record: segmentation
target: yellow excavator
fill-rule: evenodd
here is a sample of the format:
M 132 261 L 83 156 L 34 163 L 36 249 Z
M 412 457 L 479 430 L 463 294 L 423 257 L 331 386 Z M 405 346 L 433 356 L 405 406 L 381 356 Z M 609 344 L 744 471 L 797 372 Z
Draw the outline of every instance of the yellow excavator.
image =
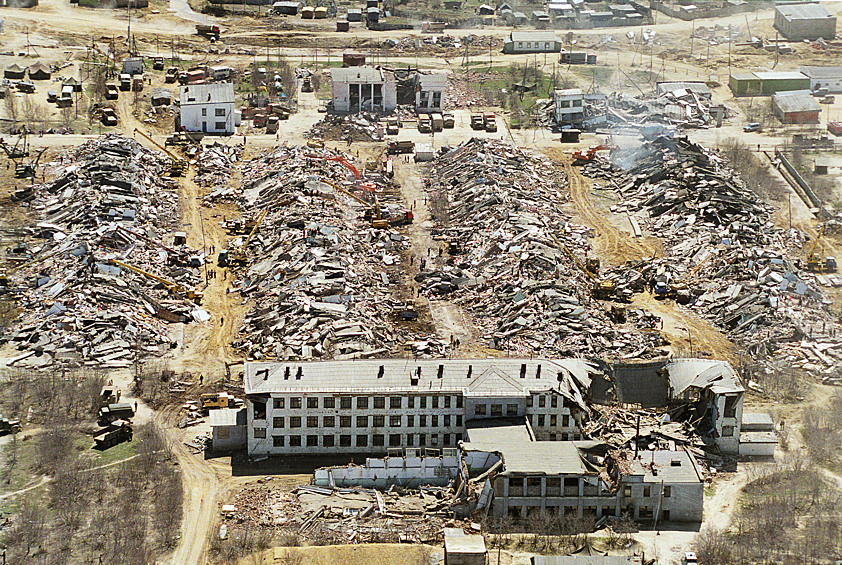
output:
M 247 260 L 247 251 L 251 240 L 258 230 L 269 210 L 268 205 L 261 213 L 254 225 L 247 238 L 240 249 L 233 253 L 229 259 L 231 263 L 242 266 L 246 264 Z
M 133 132 L 138 133 L 162 151 L 172 159 L 172 163 L 170 171 L 170 177 L 179 177 L 185 175 L 188 169 L 189 162 L 186 160 L 176 155 L 157 142 L 149 135 L 137 128 L 135 128 Z
M 586 265 L 580 261 L 570 249 L 550 232 L 547 232 L 560 249 L 564 251 L 571 259 L 576 266 L 590 278 L 593 283 L 591 291 L 592 296 L 598 300 L 606 300 L 617 299 L 617 289 L 615 281 L 608 279 L 601 279 L 597 276 L 600 263 L 591 261 Z
M 389 147 L 384 147 L 377 157 L 369 158 L 371 159 L 366 160 L 365 167 L 366 172 L 371 173 L 379 173 L 383 171 L 383 157 Z
M 689 270 L 683 277 L 669 282 L 662 280 L 655 282 L 652 291 L 656 298 L 668 298 L 675 299 L 679 291 L 685 290 L 689 289 L 689 283 L 693 276 L 710 260 L 717 256 L 716 253 L 710 253 L 707 257 Z
M 837 269 L 837 263 L 835 257 L 828 257 L 821 259 L 815 252 L 825 230 L 826 224 L 823 223 L 806 257 L 807 263 L 807 270 L 811 272 L 816 272 L 820 273 L 825 272 L 835 272 Z
M 399 226 L 412 223 L 414 216 L 412 210 L 406 209 L 401 209 L 397 215 L 387 218 L 383 218 L 380 204 L 375 191 L 371 191 L 374 198 L 374 205 L 360 198 L 351 192 L 328 180 L 320 177 L 320 181 L 331 186 L 336 190 L 350 197 L 367 208 L 363 217 L 367 221 L 376 229 L 385 229 L 394 226 Z
M 169 294 L 183 296 L 189 300 L 197 304 L 201 304 L 203 296 L 201 292 L 186 288 L 178 283 L 169 280 L 134 266 L 115 259 L 111 259 L 111 263 L 122 268 L 126 269 L 161 283 L 165 287 Z

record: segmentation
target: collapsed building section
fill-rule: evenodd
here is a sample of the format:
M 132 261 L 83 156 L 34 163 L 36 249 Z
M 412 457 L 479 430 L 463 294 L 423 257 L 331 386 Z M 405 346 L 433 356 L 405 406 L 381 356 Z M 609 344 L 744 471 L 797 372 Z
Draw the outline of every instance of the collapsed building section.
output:
M 50 166 L 56 180 L 37 186 L 22 197 L 43 219 L 25 230 L 32 242 L 20 245 L 20 252 L 8 260 L 17 260 L 19 265 L 8 270 L 0 280 L 3 290 L 16 296 L 22 313 L 2 339 L 22 352 L 7 363 L 11 366 L 78 366 L 123 367 L 146 354 L 161 355 L 177 344 L 170 336 L 170 323 L 208 320 L 209 315 L 197 305 L 202 296 L 195 289 L 200 283 L 204 255 L 186 246 L 186 238 L 175 235 L 179 220 L 177 186 L 164 175 L 172 167 L 169 159 L 131 140 L 116 136 L 107 136 L 86 143 L 62 155 L 60 161 Z

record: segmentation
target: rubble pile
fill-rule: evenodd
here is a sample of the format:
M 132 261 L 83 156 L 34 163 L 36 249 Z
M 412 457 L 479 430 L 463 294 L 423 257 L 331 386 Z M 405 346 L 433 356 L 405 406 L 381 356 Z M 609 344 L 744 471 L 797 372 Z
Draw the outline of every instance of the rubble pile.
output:
M 388 195 L 392 184 L 376 175 L 369 176 L 366 183 L 354 183 L 349 157 L 337 152 L 296 147 L 283 147 L 243 164 L 243 186 L 237 198 L 240 208 L 255 217 L 264 209 L 268 213 L 246 251 L 253 260 L 239 284 L 242 294 L 254 300 L 255 305 L 247 314 L 241 331 L 247 336 L 235 343 L 252 359 L 274 358 L 285 359 L 347 359 L 388 355 L 405 346 L 425 354 L 443 355 L 446 349 L 438 340 L 426 339 L 407 330 L 397 321 L 404 302 L 396 296 L 401 279 L 402 256 L 409 247 L 408 238 L 393 229 L 375 229 L 361 217 L 365 206 L 335 188 L 342 187 L 364 201 L 376 190 L 383 210 L 389 211 L 395 200 Z M 241 236 L 229 242 L 229 252 L 238 253 L 244 242 Z M 227 189 L 222 188 L 210 195 L 210 199 L 227 194 Z
M 490 48 L 498 50 L 502 48 L 503 40 L 493 36 L 480 36 L 471 34 L 458 38 L 445 33 L 436 35 L 408 36 L 398 39 L 385 39 L 382 44 L 385 48 L 397 50 L 414 52 L 420 49 L 428 52 L 433 51 L 445 52 L 455 50 L 463 51 L 466 44 L 473 54 L 476 50 L 486 54 Z
M 764 204 L 716 154 L 683 138 L 675 139 L 660 137 L 630 154 L 619 152 L 611 157 L 622 169 L 599 160 L 583 166 L 583 175 L 610 181 L 621 196 L 621 203 L 611 207 L 612 212 L 630 214 L 644 228 L 663 240 L 668 256 L 612 269 L 610 273 L 620 287 L 639 292 L 654 289 L 658 282 L 675 292 L 675 297 L 720 328 L 755 360 L 772 363 L 777 359 L 819 375 L 829 382 L 837 380 L 831 373 L 842 360 L 842 335 L 838 336 L 840 326 L 819 286 L 842 285 L 841 278 L 807 272 L 801 258 L 806 239 L 800 230 L 777 228 L 772 221 L 772 209 Z
M 33 260 L 10 272 L 7 291 L 16 295 L 22 313 L 2 339 L 22 352 L 7 365 L 43 367 L 58 363 L 68 366 L 124 367 L 143 354 L 161 355 L 174 345 L 166 323 L 206 319 L 207 313 L 186 299 L 186 289 L 196 287 L 201 280 L 198 268 L 204 257 L 183 245 L 164 246 L 160 240 L 178 224 L 178 187 L 165 176 L 170 161 L 160 153 L 149 150 L 132 140 L 110 135 L 86 143 L 61 157 L 61 161 L 47 166 L 56 179 L 36 187 L 30 206 L 44 218 L 31 231 L 48 242 L 31 249 Z M 141 273 L 139 269 L 166 280 L 167 284 Z
M 235 164 L 239 161 L 243 148 L 243 144 L 227 145 L 216 142 L 212 145 L 200 145 L 191 147 L 188 151 L 188 155 L 191 161 L 196 167 L 197 172 L 194 178 L 195 183 L 203 187 L 214 187 L 226 185 Z
M 501 73 L 484 73 L 471 71 L 463 73 L 452 73 L 447 75 L 447 87 L 445 92 L 443 105 L 448 109 L 487 105 L 492 103 L 485 94 L 477 89 L 484 83 L 490 80 L 504 78 Z
M 303 135 L 308 139 L 319 138 L 326 140 L 348 141 L 349 136 L 352 142 L 382 141 L 382 133 L 377 126 L 379 119 L 376 115 L 365 112 L 341 116 L 337 115 L 327 115 Z
M 681 88 L 665 92 L 654 98 L 633 97 L 620 93 L 613 93 L 606 98 L 607 105 L 603 108 L 593 108 L 592 115 L 606 114 L 606 118 L 617 127 L 638 128 L 645 137 L 652 138 L 664 132 L 667 128 L 657 126 L 661 124 L 692 128 L 706 127 L 715 123 L 715 118 L 711 111 L 713 107 L 710 98 L 705 98 L 688 89 Z M 733 112 L 723 106 L 718 106 L 723 118 L 733 117 Z
M 589 229 L 571 223 L 562 208 L 568 194 L 559 191 L 567 182 L 562 172 L 544 159 L 498 141 L 474 138 L 437 159 L 433 164 L 428 188 L 435 213 L 437 201 L 445 194 L 449 203 L 446 219 L 439 213 L 438 220 L 443 237 L 450 241 L 450 257 L 447 261 L 432 259 L 438 266 L 422 269 L 416 277 L 429 297 L 448 295 L 471 315 L 491 347 L 510 350 L 522 355 L 628 357 L 649 358 L 664 355 L 662 337 L 652 330 L 651 320 L 645 315 L 633 316 L 627 326 L 609 321 L 610 307 L 591 299 L 592 279 L 571 261 L 567 249 L 586 249 Z

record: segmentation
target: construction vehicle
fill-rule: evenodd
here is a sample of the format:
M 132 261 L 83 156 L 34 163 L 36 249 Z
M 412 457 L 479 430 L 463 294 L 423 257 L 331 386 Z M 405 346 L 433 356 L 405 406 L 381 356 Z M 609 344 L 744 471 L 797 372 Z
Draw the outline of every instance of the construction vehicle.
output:
M 34 179 L 36 171 L 36 169 L 41 157 L 46 150 L 46 148 L 41 149 L 33 160 L 29 162 L 24 162 L 16 163 L 14 178 L 27 178 Z
M 432 132 L 441 132 L 444 128 L 444 123 L 442 115 L 439 113 L 434 113 L 430 115 L 432 127 Z
M 14 146 L 9 147 L 4 140 L 0 137 L 0 146 L 6 153 L 9 159 L 15 160 L 29 156 L 29 146 L 27 137 L 28 131 L 24 126 Z
M 598 151 L 615 149 L 615 147 L 607 144 L 601 144 L 590 148 L 585 154 L 581 150 L 577 150 L 572 153 L 573 161 L 573 165 L 582 165 L 594 160 Z
M 388 150 L 388 146 L 385 146 L 380 152 L 377 157 L 370 158 L 366 161 L 365 165 L 365 169 L 367 173 L 382 173 L 384 168 L 383 157 L 387 150 Z
M 164 57 L 157 56 L 153 58 L 153 70 L 160 70 L 158 71 L 164 70 Z
M 387 148 L 388 154 L 392 155 L 397 154 L 402 154 L 413 153 L 415 150 L 415 142 L 408 140 L 403 140 L 401 141 L 389 141 Z
M 597 258 L 586 258 L 585 266 L 588 271 L 598 276 L 600 268 L 600 260 Z
M 106 385 L 102 387 L 100 395 L 100 406 L 104 407 L 109 405 L 118 403 L 120 399 L 121 393 L 120 389 L 114 385 Z
M 165 146 L 178 145 L 185 145 L 189 143 L 199 143 L 204 137 L 204 132 L 176 132 L 166 138 L 164 144 Z
M 483 114 L 479 113 L 472 113 L 470 117 L 470 121 L 471 129 L 476 130 L 485 130 L 485 124 Z
M 391 117 L 386 120 L 386 135 L 398 135 L 399 131 L 399 123 L 398 119 L 394 117 Z
M 200 24 L 196 24 L 195 28 L 198 35 L 208 38 L 212 43 L 220 39 L 221 30 L 218 25 Z
M 15 419 L 11 419 L 1 416 L 0 417 L 0 435 L 11 434 L 17 433 L 21 431 L 21 425 L 19 420 Z
M 166 289 L 169 294 L 184 297 L 196 304 L 201 304 L 203 297 L 202 293 L 193 289 L 189 289 L 177 283 L 151 273 L 134 266 L 115 259 L 109 260 L 115 265 L 126 269 L 158 282 Z
M 119 224 L 116 229 L 132 237 L 136 237 L 161 248 L 168 253 L 168 262 L 179 265 L 186 265 L 189 261 L 186 253 L 172 248 L 165 245 L 161 242 L 148 237 L 140 233 L 135 232 Z
M 130 74 L 126 73 L 119 74 L 120 90 L 127 91 L 131 90 L 132 78 Z
M 411 302 L 406 302 L 408 303 L 397 304 L 393 311 L 399 321 L 416 321 L 418 318 L 418 313 L 415 304 Z
M 277 133 L 279 128 L 279 117 L 276 115 L 272 115 L 267 118 L 266 123 L 266 133 L 269 134 Z
M 447 129 L 451 129 L 455 127 L 455 117 L 453 113 L 449 113 L 442 114 L 443 123 L 443 127 Z
M 165 77 L 165 83 L 175 83 L 178 77 L 179 71 L 177 67 L 171 66 L 166 70 Z
M 567 246 L 555 237 L 552 233 L 548 232 L 551 238 L 556 244 L 592 282 L 591 295 L 598 300 L 610 300 L 614 299 L 627 300 L 628 296 L 619 296 L 615 281 L 608 279 L 600 279 L 583 263 L 579 259 Z
M 226 392 L 202 394 L 200 398 L 200 404 L 202 412 L 206 413 L 210 410 L 215 409 L 236 408 L 243 405 L 243 401 Z
M 249 244 L 253 237 L 257 232 L 261 224 L 268 212 L 268 207 L 264 208 L 254 225 L 247 238 L 240 249 L 233 253 L 233 256 L 228 258 L 230 262 L 236 265 L 245 265 L 247 261 L 247 252 Z
M 176 177 L 183 176 L 187 171 L 189 165 L 188 161 L 179 157 L 154 140 L 147 134 L 135 127 L 134 132 L 138 133 L 163 152 L 172 159 L 172 164 L 170 170 L 170 177 Z
M 432 133 L 432 123 L 429 114 L 422 114 L 424 113 L 418 115 L 417 122 L 417 129 L 419 133 Z
M 143 90 L 144 78 L 142 74 L 132 76 L 132 91 L 139 92 Z
M 116 126 L 118 122 L 118 118 L 114 109 L 110 107 L 104 107 L 100 109 L 100 119 L 101 123 L 105 126 Z
M 806 257 L 807 261 L 807 270 L 811 272 L 816 272 L 820 273 L 825 272 L 835 272 L 837 269 L 837 263 L 835 257 L 827 257 L 823 259 L 817 256 L 815 252 L 825 230 L 826 224 L 823 224 L 820 229 Z
M 128 403 L 113 403 L 100 408 L 98 415 L 98 422 L 100 426 L 106 426 L 117 420 L 124 420 L 129 421 L 134 417 L 135 413 L 132 405 Z
M 494 113 L 487 112 L 483 115 L 485 131 L 490 132 L 497 132 L 496 117 Z
M 105 87 L 106 88 L 105 97 L 106 100 L 117 100 L 119 97 L 119 91 L 116 85 L 112 83 L 107 83 Z
M 315 137 L 308 140 L 306 144 L 310 148 L 319 149 L 323 149 L 325 146 L 325 142 L 321 138 Z
M 257 128 L 260 127 L 264 127 L 266 124 L 266 115 L 262 113 L 258 113 L 253 115 L 252 119 L 253 127 Z
M 838 121 L 829 121 L 827 125 L 827 130 L 831 133 L 836 136 L 842 136 L 842 122 Z
M 124 441 L 132 441 L 133 432 L 131 423 L 124 420 L 116 420 L 106 427 L 100 430 L 98 434 L 94 437 L 95 447 L 102 450 L 107 449 Z
M 313 92 L 313 89 L 312 80 L 310 76 L 305 76 L 302 80 L 301 92 Z
M 315 155 L 307 155 L 308 158 L 320 160 L 332 161 L 340 163 L 352 172 L 354 176 L 357 181 L 361 180 L 361 176 L 358 169 L 349 161 L 342 156 L 343 155 L 338 155 L 326 157 Z
M 325 178 L 320 178 L 319 180 L 331 186 L 336 190 L 350 197 L 367 208 L 363 216 L 364 220 L 368 222 L 376 229 L 382 229 L 410 224 L 414 221 L 414 215 L 413 211 L 405 208 L 399 210 L 394 214 L 384 218 L 379 201 L 376 194 L 373 190 L 370 193 L 374 200 L 374 204 L 369 203 L 356 195 Z

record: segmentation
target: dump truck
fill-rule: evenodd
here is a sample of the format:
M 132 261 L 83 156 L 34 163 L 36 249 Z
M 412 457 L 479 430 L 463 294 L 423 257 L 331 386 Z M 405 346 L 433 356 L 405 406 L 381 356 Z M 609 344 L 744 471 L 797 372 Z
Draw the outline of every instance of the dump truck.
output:
M 119 96 L 119 91 L 116 85 L 112 83 L 107 83 L 105 89 L 106 87 L 105 98 L 107 100 L 117 100 Z
M 403 140 L 399 141 L 390 141 L 388 145 L 387 152 L 391 155 L 398 154 L 413 153 L 415 149 L 415 143 L 410 140 Z
M 399 131 L 399 124 L 398 119 L 394 117 L 389 117 L 386 122 L 386 135 L 398 135 Z
M 124 441 L 131 441 L 133 433 L 132 427 L 130 422 L 123 420 L 116 420 L 106 427 L 100 430 L 94 438 L 96 448 L 101 449 L 107 449 Z
M 485 131 L 490 132 L 497 132 L 496 118 L 494 113 L 484 113 L 483 118 L 485 127 Z
M 253 115 L 252 121 L 253 123 L 253 127 L 264 127 L 266 124 L 266 115 L 262 113 L 258 113 Z
M 418 123 L 417 128 L 419 133 L 432 133 L 432 123 L 429 114 L 418 114 Z
M 165 77 L 165 83 L 175 83 L 178 77 L 179 72 L 178 68 L 173 66 L 174 67 L 170 67 L 166 70 Z
M 443 127 L 447 129 L 451 129 L 455 127 L 455 119 L 454 114 L 450 113 L 442 113 L 443 123 Z
M 266 123 L 266 134 L 272 134 L 277 132 L 279 127 L 279 117 L 276 115 L 272 115 L 267 118 Z
M 226 392 L 222 392 L 202 394 L 200 398 L 200 403 L 202 411 L 206 413 L 210 410 L 214 409 L 235 408 L 242 405 L 243 401 Z
M 132 91 L 139 92 L 143 90 L 144 80 L 144 76 L 141 74 L 132 76 Z
M 117 420 L 125 420 L 129 421 L 134 417 L 135 413 L 132 405 L 128 403 L 114 403 L 100 408 L 98 415 L 98 423 L 102 426 L 106 426 Z
M 131 90 L 132 82 L 132 75 L 125 73 L 119 74 L 120 90 L 127 91 Z
M 108 126 L 114 126 L 118 124 L 118 119 L 115 112 L 113 108 L 107 107 L 101 108 L 101 121 L 103 125 Z
M 313 92 L 313 89 L 312 80 L 310 76 L 305 76 L 302 81 L 301 91 L 304 92 Z
M 164 68 L 165 62 L 164 57 L 159 57 L 157 56 L 153 58 L 153 70 L 164 70 Z
M 485 125 L 484 121 L 483 114 L 479 113 L 472 113 L 470 119 L 470 125 L 473 130 L 481 130 L 485 129 Z
M 439 113 L 434 113 L 430 115 L 432 127 L 433 132 L 441 132 L 444 128 L 444 123 L 442 115 Z
M 121 394 L 120 389 L 114 385 L 106 385 L 102 387 L 100 395 L 100 407 L 104 407 L 110 404 L 114 404 L 119 402 Z
M 196 33 L 201 36 L 208 38 L 211 42 L 215 42 L 219 39 L 221 32 L 221 28 L 217 25 L 201 24 L 196 24 Z

